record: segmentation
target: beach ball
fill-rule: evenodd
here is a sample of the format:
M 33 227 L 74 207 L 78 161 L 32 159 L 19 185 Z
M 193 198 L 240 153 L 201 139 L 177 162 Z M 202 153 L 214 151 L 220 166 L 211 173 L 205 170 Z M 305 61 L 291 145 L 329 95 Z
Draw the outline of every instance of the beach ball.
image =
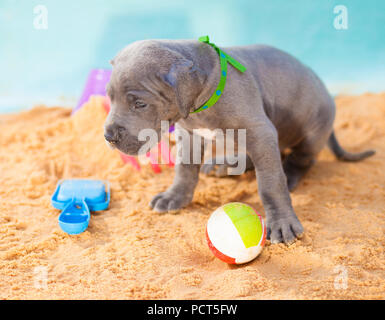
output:
M 249 262 L 259 255 L 264 245 L 266 237 L 266 227 L 262 217 L 250 206 L 243 203 L 235 202 L 223 205 L 214 211 L 211 215 L 207 223 L 206 230 L 206 237 L 209 247 L 215 256 L 225 262 L 231 264 L 240 264 Z

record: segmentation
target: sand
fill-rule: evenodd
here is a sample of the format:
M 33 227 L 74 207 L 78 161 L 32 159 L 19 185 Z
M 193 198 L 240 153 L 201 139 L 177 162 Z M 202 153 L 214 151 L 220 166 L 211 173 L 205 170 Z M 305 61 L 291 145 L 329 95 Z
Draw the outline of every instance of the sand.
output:
M 0 299 L 385 299 L 385 93 L 353 97 L 343 96 L 337 98 L 337 117 L 335 126 L 338 137 L 345 148 L 353 152 L 373 147 L 377 152 L 376 156 L 359 163 L 345 163 L 337 161 L 328 149 L 322 150 L 319 160 L 292 195 L 294 208 L 305 229 L 305 236 L 289 247 L 283 244 L 272 245 L 268 242 L 259 257 L 246 265 L 230 266 L 214 257 L 206 244 L 205 225 L 211 212 L 221 205 L 233 201 L 247 202 L 264 215 L 263 207 L 257 193 L 257 185 L 253 171 L 240 176 L 224 178 L 201 176 L 192 204 L 178 212 L 159 214 L 152 211 L 147 205 L 154 195 L 166 189 L 173 179 L 173 169 L 163 165 L 161 174 L 155 174 L 148 165 L 139 172 L 123 163 L 117 151 L 108 149 L 103 139 L 102 127 L 106 114 L 99 99 L 95 98 L 71 118 L 67 108 L 38 106 L 29 111 L 0 117 Z M 60 212 L 51 206 L 50 199 L 58 180 L 64 178 L 86 178 L 109 179 L 112 189 L 112 198 L 109 210 L 92 214 L 89 228 L 81 235 L 69 236 L 59 228 L 57 218 Z

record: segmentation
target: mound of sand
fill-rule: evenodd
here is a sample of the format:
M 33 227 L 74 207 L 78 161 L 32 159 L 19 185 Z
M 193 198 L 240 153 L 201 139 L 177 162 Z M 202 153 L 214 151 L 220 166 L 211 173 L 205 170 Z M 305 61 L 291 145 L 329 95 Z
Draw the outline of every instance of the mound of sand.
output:
M 224 203 L 238 201 L 248 203 L 264 215 L 263 205 L 257 195 L 257 186 L 253 171 L 240 176 L 225 178 L 201 176 L 192 204 L 176 213 L 159 214 L 150 210 L 148 203 L 155 194 L 166 189 L 173 179 L 173 169 L 164 166 L 162 174 L 154 174 L 148 166 L 137 172 L 129 165 L 124 165 L 117 151 L 109 150 L 104 141 L 102 127 L 106 115 L 99 99 L 94 99 L 71 118 L 69 109 L 38 107 L 26 112 L 0 117 L 0 299 L 165 299 L 258 299 L 262 298 L 293 299 L 332 299 L 336 298 L 359 299 L 385 299 L 385 94 L 367 94 L 357 97 L 337 97 L 337 118 L 335 126 L 338 137 L 345 148 L 352 151 L 374 148 L 378 151 L 374 157 L 359 163 L 339 163 L 326 148 L 320 155 L 317 163 L 292 195 L 294 208 L 306 231 L 304 238 L 289 246 L 267 244 L 262 253 L 257 259 L 243 266 L 229 266 L 214 257 L 205 242 L 205 224 L 211 212 Z M 73 177 L 108 179 L 113 187 L 110 208 L 106 211 L 92 214 L 90 225 L 86 232 L 76 236 L 67 235 L 59 228 L 57 220 L 59 212 L 50 205 L 50 198 L 59 179 Z M 38 279 L 46 273 L 47 283 Z

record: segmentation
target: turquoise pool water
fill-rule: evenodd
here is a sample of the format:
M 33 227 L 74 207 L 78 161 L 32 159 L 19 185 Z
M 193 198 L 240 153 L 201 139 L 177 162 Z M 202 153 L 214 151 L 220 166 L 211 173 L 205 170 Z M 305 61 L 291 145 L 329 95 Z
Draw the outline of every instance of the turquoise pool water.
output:
M 151 38 L 196 38 L 207 33 L 215 43 L 222 46 L 264 43 L 276 46 L 293 54 L 315 70 L 327 84 L 333 94 L 385 90 L 385 1 L 335 0 L 280 0 L 267 1 L 263 0 L 211 1 L 197 0 L 188 2 L 177 0 L 117 0 L 103 1 L 99 0 L 65 1 L 48 0 L 28 1 L 0 0 L 0 68 L 2 76 L 0 83 L 0 113 L 27 108 L 37 103 L 54 104 L 73 106 L 80 95 L 89 70 L 93 68 L 109 68 L 108 62 L 122 47 L 135 40 Z M 336 5 L 346 5 L 348 16 L 348 29 L 337 30 L 334 26 L 336 15 L 333 11 Z M 44 5 L 47 10 L 48 29 L 34 29 L 34 22 L 37 16 L 34 12 L 35 5 Z

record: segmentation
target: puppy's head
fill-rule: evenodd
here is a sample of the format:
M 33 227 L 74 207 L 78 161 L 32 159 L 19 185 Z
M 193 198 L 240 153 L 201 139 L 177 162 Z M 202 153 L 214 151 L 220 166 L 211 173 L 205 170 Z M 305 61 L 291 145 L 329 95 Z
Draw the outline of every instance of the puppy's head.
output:
M 111 109 L 105 124 L 105 139 L 112 146 L 127 154 L 137 155 L 141 146 L 147 141 L 139 141 L 138 136 L 143 129 L 153 129 L 157 134 L 158 140 L 154 144 L 161 138 L 161 121 L 168 121 L 171 127 L 178 119 L 187 117 L 194 106 L 195 100 L 199 94 L 203 80 L 193 62 L 176 51 L 169 48 L 161 41 L 147 40 L 133 43 L 121 51 L 112 61 L 113 69 L 110 82 L 107 86 L 107 93 L 111 101 Z

